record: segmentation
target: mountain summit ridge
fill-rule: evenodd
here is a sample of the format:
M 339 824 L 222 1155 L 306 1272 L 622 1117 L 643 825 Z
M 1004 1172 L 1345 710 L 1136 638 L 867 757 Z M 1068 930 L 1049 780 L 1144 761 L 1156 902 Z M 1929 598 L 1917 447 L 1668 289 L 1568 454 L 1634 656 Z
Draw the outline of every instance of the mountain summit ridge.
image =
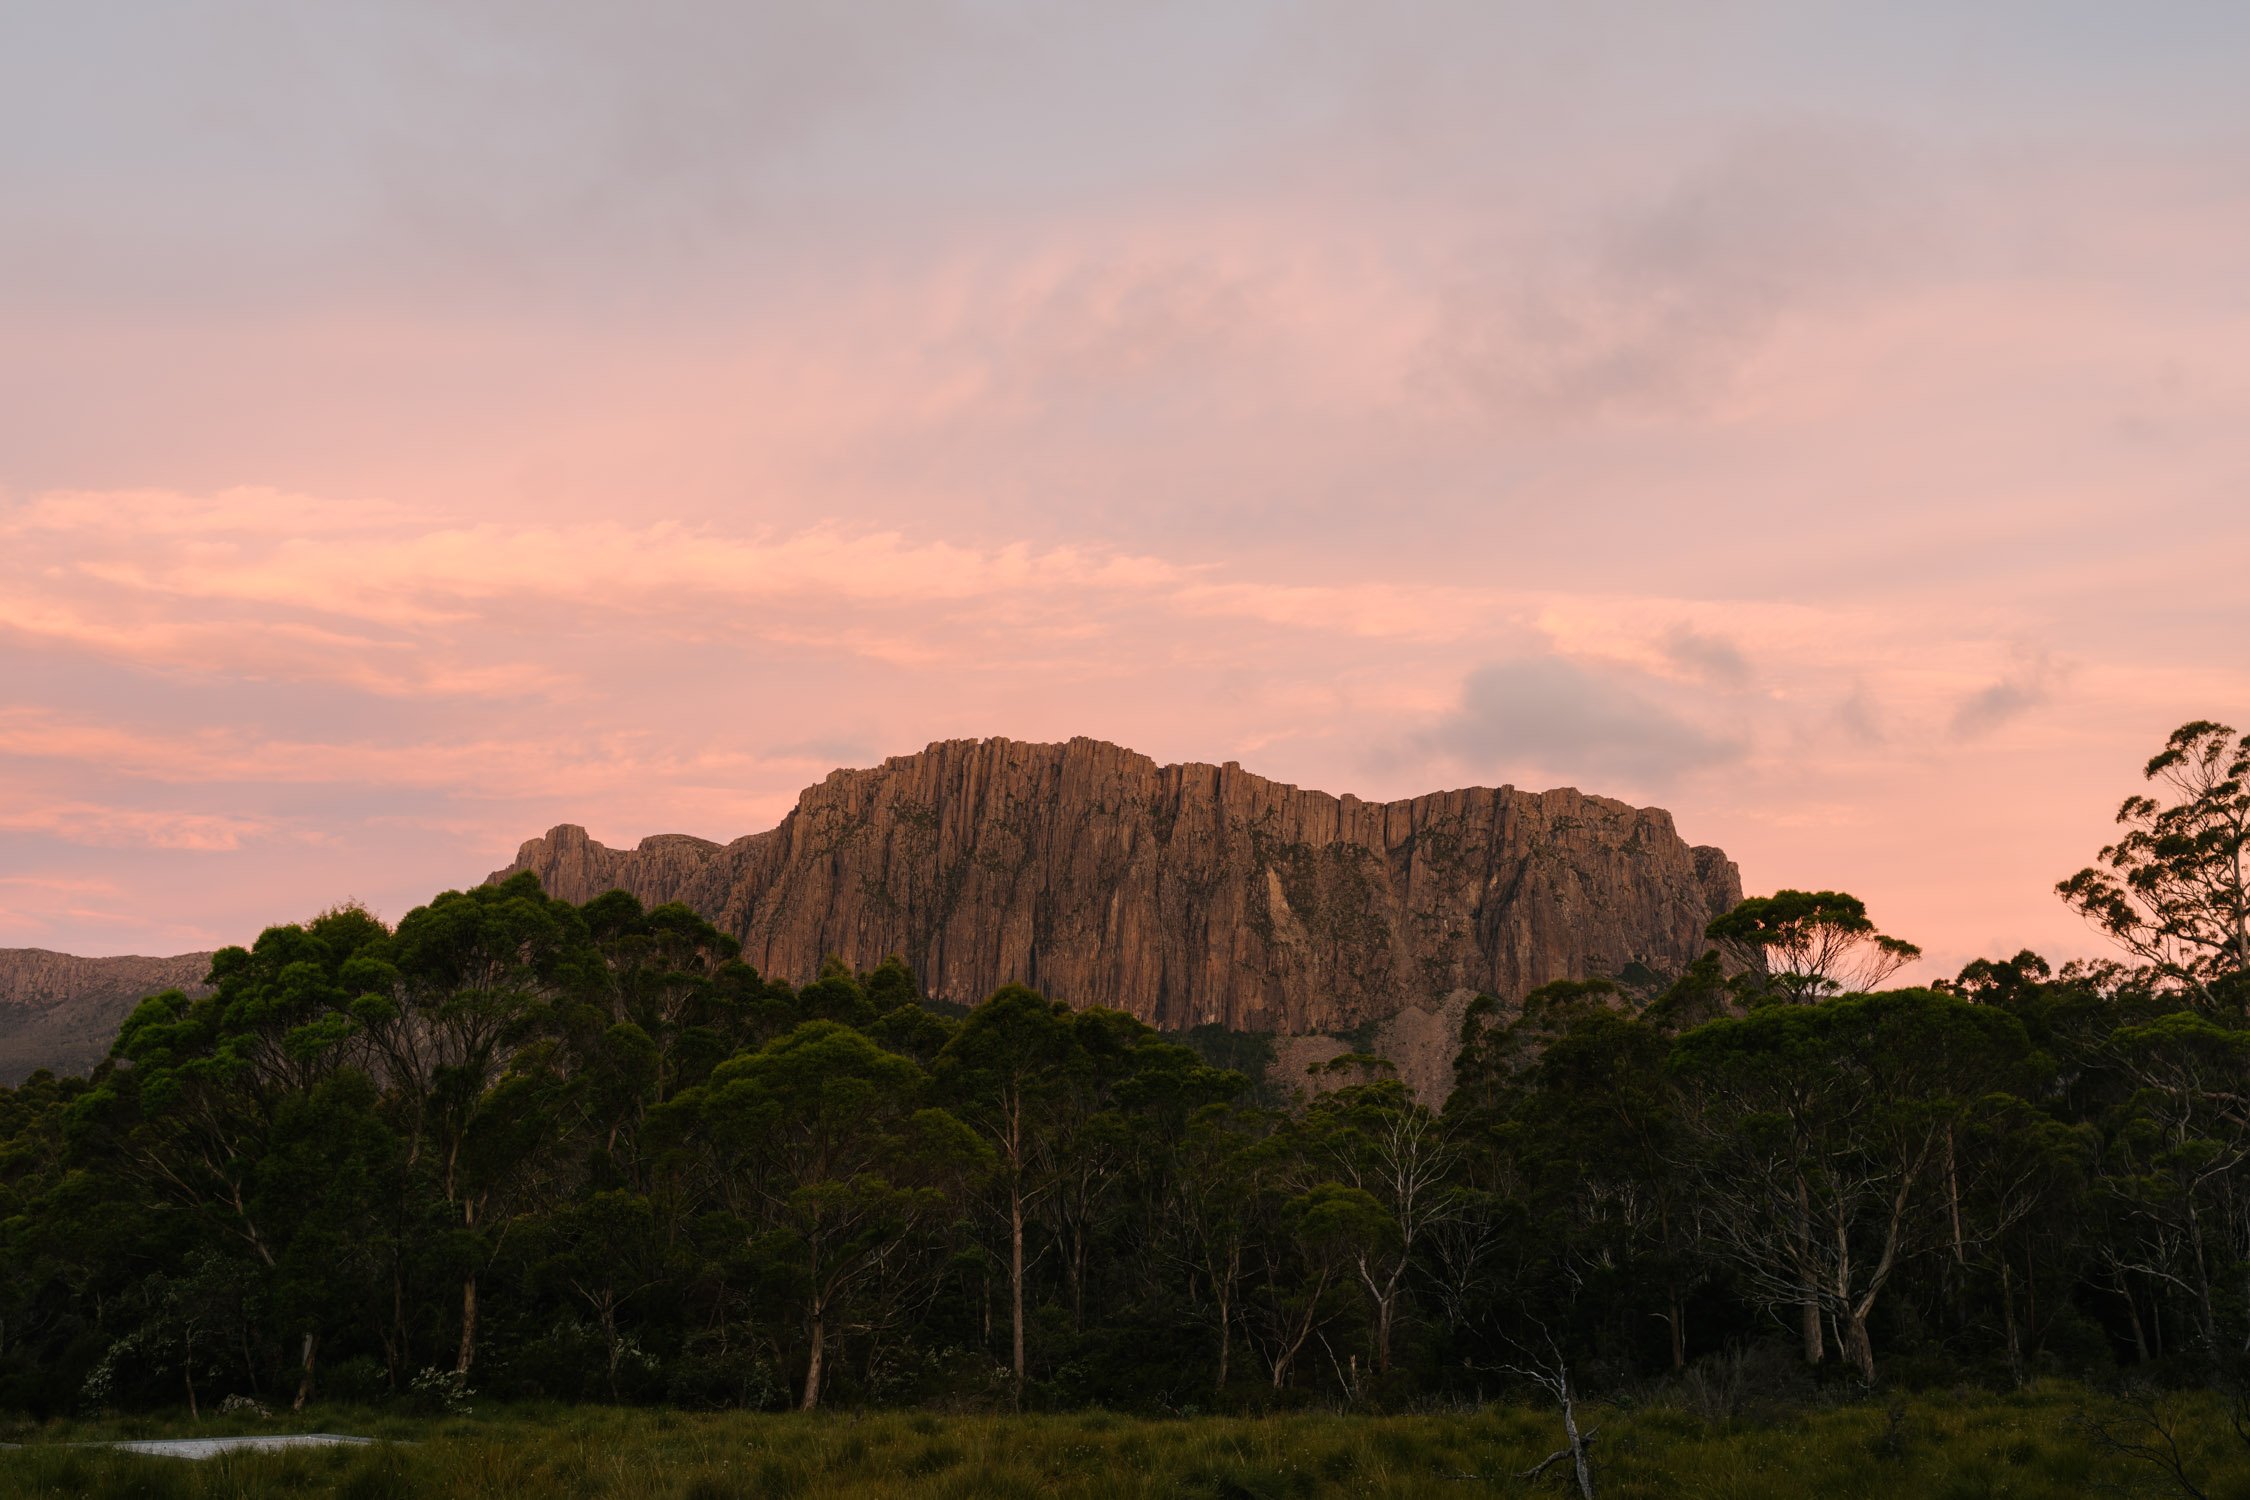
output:
M 941 741 L 867 769 L 838 769 L 807 790 L 774 828 L 725 843 L 679 834 L 652 835 L 631 850 L 608 848 L 569 823 L 527 842 L 493 881 L 530 869 L 553 895 L 578 902 L 619 887 L 650 904 L 680 900 L 744 941 L 744 957 L 764 972 L 802 981 L 832 953 L 861 968 L 899 952 L 935 997 L 972 1004 L 1005 983 L 1025 982 L 1075 1006 L 1110 1005 L 1170 1029 L 1207 1023 L 1288 1034 L 1345 1031 L 1471 989 L 1513 997 L 1544 981 L 1645 967 L 1676 971 L 1704 950 L 1703 926 L 1742 897 L 1739 871 L 1716 847 L 1687 845 L 1667 812 L 1576 791 L 1470 787 L 1382 803 L 1297 788 L 1226 764 L 1169 764 L 1083 736 L 1060 744 L 993 739 Z
M 87 1072 L 106 1055 L 120 1025 L 143 996 L 173 988 L 203 994 L 213 955 L 209 951 L 159 957 L 137 955 L 89 958 L 37 948 L 0 948 L 0 1086 L 14 1086 L 39 1067 L 67 1074 Z

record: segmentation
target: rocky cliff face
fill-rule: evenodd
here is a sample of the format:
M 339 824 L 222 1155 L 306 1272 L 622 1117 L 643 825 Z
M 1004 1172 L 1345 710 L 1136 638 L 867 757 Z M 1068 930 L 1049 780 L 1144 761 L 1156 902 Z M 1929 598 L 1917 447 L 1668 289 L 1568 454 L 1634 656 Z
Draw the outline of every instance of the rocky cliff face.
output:
M 1474 788 L 1379 804 L 1281 785 L 1229 765 L 1166 765 L 1098 740 L 1043 745 L 993 739 L 943 742 L 868 770 L 839 770 L 805 793 L 777 828 L 723 845 L 675 834 L 647 839 L 634 851 L 607 849 L 568 824 L 524 844 L 506 874 L 531 869 L 553 894 L 578 902 L 619 887 L 651 904 L 679 899 L 744 940 L 744 957 L 762 971 L 802 981 L 832 952 L 863 968 L 899 952 L 936 997 L 971 1004 L 1006 982 L 1024 982 L 1077 1006 L 1115 1006 L 1169 1029 L 1206 1023 L 1293 1034 L 1344 1030 L 1470 989 L 1512 997 L 1553 978 L 1620 972 L 1633 963 L 1674 971 L 1702 951 L 1705 922 L 1741 898 L 1739 873 L 1720 851 L 1683 843 L 1667 813 L 1576 792 Z
M 200 995 L 213 955 L 198 953 L 159 958 L 137 957 L 86 958 L 36 949 L 0 949 L 0 1086 L 14 1086 L 41 1066 L 62 1073 L 84 1073 L 106 1056 L 121 1023 L 143 997 L 176 987 Z

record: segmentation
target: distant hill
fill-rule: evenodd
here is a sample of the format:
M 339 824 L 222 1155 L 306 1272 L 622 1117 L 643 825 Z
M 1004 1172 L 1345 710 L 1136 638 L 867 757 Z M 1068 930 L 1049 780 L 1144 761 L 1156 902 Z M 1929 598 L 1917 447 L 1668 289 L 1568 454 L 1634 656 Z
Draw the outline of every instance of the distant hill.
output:
M 832 953 L 863 969 L 898 952 L 936 998 L 969 1004 L 1009 981 L 1027 983 L 1075 1006 L 1115 1006 L 1169 1030 L 1208 1025 L 1291 1036 L 1404 1026 L 1399 1041 L 1451 1061 L 1444 1021 L 1468 992 L 1514 997 L 1553 978 L 1677 971 L 1705 950 L 1705 924 L 1741 899 L 1740 873 L 1719 849 L 1687 845 L 1666 812 L 1569 790 L 1467 788 L 1382 804 L 1288 786 L 1229 765 L 1164 765 L 1113 744 L 1083 738 L 1053 745 L 997 739 L 945 741 L 871 769 L 837 770 L 804 794 L 776 828 L 723 844 L 675 833 L 614 850 L 567 824 L 527 842 L 495 880 L 530 869 L 553 895 L 578 902 L 620 887 L 651 904 L 680 900 L 744 941 L 744 957 L 763 972 L 802 980 Z
M 212 956 L 209 952 L 158 958 L 135 956 L 86 958 L 39 949 L 0 949 L 0 1086 L 14 1086 L 42 1066 L 60 1073 L 84 1073 L 106 1056 L 121 1023 L 143 997 L 173 988 L 203 994 Z

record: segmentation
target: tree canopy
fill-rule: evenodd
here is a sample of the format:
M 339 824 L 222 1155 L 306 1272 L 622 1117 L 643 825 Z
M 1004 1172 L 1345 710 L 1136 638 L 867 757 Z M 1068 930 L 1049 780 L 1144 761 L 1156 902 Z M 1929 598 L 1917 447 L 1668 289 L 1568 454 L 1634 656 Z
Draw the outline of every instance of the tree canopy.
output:
M 2223 725 L 2193 724 L 2149 768 L 2175 795 L 2127 803 L 2131 834 L 2063 894 L 2109 927 L 2139 963 L 2052 965 L 2031 951 L 1975 960 L 1939 985 L 1882 989 L 1911 954 L 1845 892 L 1777 891 L 1711 922 L 1712 950 L 1669 978 L 1582 976 L 1467 1004 L 1448 1098 L 1418 1098 L 1372 1053 L 1298 1079 L 1254 1078 L 1221 1063 L 1261 1055 L 1244 1037 L 1161 1034 L 1132 1017 L 1009 986 L 966 1007 L 930 997 L 896 957 L 863 972 L 834 959 L 796 985 L 743 964 L 738 943 L 692 912 L 611 892 L 581 906 L 549 898 L 529 876 L 439 896 L 390 927 L 348 905 L 216 954 L 208 996 L 155 995 L 124 1021 L 110 1059 L 83 1079 L 38 1074 L 0 1099 L 0 1403 L 36 1412 L 329 1394 L 446 1403 L 473 1389 L 504 1395 L 776 1408 L 902 1402 L 1169 1409 L 1472 1399 L 1511 1379 L 1572 1391 L 1661 1377 L 1725 1350 L 1766 1343 L 1810 1380 L 2021 1381 L 2043 1372 L 2229 1378 L 2250 1345 L 2250 1017 L 2241 1001 L 2241 745 Z

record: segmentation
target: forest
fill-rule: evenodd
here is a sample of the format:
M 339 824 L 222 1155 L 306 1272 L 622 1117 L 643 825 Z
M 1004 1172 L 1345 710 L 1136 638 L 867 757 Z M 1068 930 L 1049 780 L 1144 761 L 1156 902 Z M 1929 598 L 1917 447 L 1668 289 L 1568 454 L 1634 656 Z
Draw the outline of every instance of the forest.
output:
M 390 927 L 348 904 L 216 955 L 210 996 L 145 1000 L 90 1078 L 38 1075 L 0 1098 L 0 1407 L 34 1415 L 390 1399 L 438 1412 L 511 1399 L 746 1409 L 921 1406 L 962 1412 L 1101 1408 L 1170 1415 L 1478 1403 L 1504 1391 L 1597 1396 L 1723 1367 L 1796 1387 L 2017 1388 L 2046 1375 L 2238 1391 L 2250 1346 L 2250 737 L 2201 721 L 2172 735 L 2096 861 L 2057 889 L 2117 946 L 2116 960 L 2054 966 L 2031 952 L 1976 961 L 1942 984 L 1884 988 L 1915 954 L 1842 891 L 1777 891 L 1714 920 L 1709 954 L 1672 977 L 1567 981 L 1470 1007 L 1449 1099 L 1417 1100 L 1376 1056 L 1349 1053 L 1300 1081 L 1263 1077 L 1254 1038 L 1176 1034 L 1009 986 L 967 1010 L 926 1000 L 903 962 L 783 978 L 746 967 L 733 940 L 690 911 L 613 892 L 579 907 L 548 898 L 531 876 L 439 896 Z

